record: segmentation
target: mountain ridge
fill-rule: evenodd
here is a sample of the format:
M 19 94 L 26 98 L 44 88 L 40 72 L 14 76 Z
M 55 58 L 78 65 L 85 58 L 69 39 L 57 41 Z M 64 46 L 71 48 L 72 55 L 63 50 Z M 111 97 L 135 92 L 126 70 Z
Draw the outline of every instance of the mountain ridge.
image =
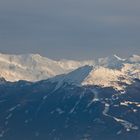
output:
M 79 69 L 83 69 L 87 67 L 92 68 L 87 75 L 80 84 L 83 85 L 97 85 L 105 87 L 109 87 L 111 86 L 117 89 L 121 90 L 125 87 L 119 86 L 118 82 L 122 82 L 126 84 L 131 84 L 134 78 L 140 79 L 140 56 L 136 55 L 132 55 L 131 57 L 123 59 L 116 55 L 108 56 L 110 57 L 101 58 L 94 60 L 77 61 L 73 60 L 54 60 L 44 57 L 40 56 L 39 54 L 35 54 L 17 55 L 0 54 L 0 77 L 4 78 L 8 81 L 14 82 L 20 80 L 24 80 L 34 82 L 42 80 L 46 80 L 51 78 L 56 80 L 57 82 L 57 78 L 52 78 L 55 77 L 61 77 L 60 79 L 66 79 L 66 81 L 70 81 L 68 80 L 68 76 L 74 84 L 75 83 L 81 78 L 83 78 L 82 76 L 85 71 L 84 70 L 82 74 L 81 72 L 80 74 Z M 78 71 L 75 75 L 70 77 L 71 73 L 76 73 L 74 72 Z M 59 75 L 64 75 L 62 76 L 57 76 Z M 76 76 L 79 74 L 79 77 Z M 61 82 L 64 80 L 60 80 Z M 65 74 L 65 78 L 64 77 Z

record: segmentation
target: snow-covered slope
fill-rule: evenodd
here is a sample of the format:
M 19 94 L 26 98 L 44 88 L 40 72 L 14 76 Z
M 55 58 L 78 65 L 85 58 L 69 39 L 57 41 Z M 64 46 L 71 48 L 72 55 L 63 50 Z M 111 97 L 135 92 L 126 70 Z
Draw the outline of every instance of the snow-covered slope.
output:
M 85 78 L 86 80 L 86 78 L 93 69 L 93 66 L 89 66 L 87 65 L 82 67 L 81 67 L 67 74 L 59 75 L 54 77 L 50 79 L 48 79 L 52 82 L 58 82 L 56 89 L 62 86 L 65 82 L 78 85 L 81 85 L 84 80 Z
M 49 79 L 53 82 L 58 82 L 57 88 L 61 86 L 64 82 L 66 82 L 78 85 L 95 85 L 103 87 L 112 87 L 117 90 L 124 90 L 126 86 L 132 84 L 135 78 L 136 79 L 140 79 L 140 65 L 138 60 L 138 56 L 134 55 L 134 58 L 131 57 L 127 59 L 122 59 L 115 55 L 114 56 L 103 58 L 98 59 L 94 64 L 94 65 L 89 66 L 89 65 L 84 66 L 75 70 L 74 71 L 67 74 L 57 76 L 51 79 Z M 131 59 L 135 60 L 132 64 L 132 61 L 130 62 Z
M 58 61 L 49 59 L 45 57 L 43 57 L 38 54 L 15 55 L 12 55 L 0 54 L 0 77 L 4 77 L 7 81 L 15 81 L 22 80 L 33 81 L 37 81 L 46 79 L 51 78 L 55 81 L 55 80 L 60 82 L 58 83 L 62 83 L 62 81 L 67 81 L 78 84 L 87 85 L 99 85 L 105 87 L 109 87 L 111 86 L 120 90 L 120 89 L 125 88 L 119 83 L 131 84 L 134 78 L 140 79 L 140 56 L 136 55 L 132 55 L 131 57 L 123 59 L 115 55 L 108 57 L 104 58 L 100 58 L 96 60 L 75 61 L 73 60 L 60 60 Z M 61 76 L 56 76 L 59 75 Z
M 38 54 L 34 54 L 18 55 L 12 55 L 0 54 L 0 77 L 4 77 L 6 80 L 11 81 L 25 80 L 30 81 L 38 81 L 44 79 L 45 79 L 61 74 L 67 73 L 79 67 L 83 66 L 87 64 L 92 65 L 94 64 L 94 60 L 93 62 L 91 61 L 79 62 L 81 61 L 63 60 L 57 61 L 49 59 L 45 57 L 43 57 Z
M 50 79 L 51 82 L 58 82 L 56 89 L 57 89 L 62 86 L 65 82 L 77 85 L 95 85 L 103 87 L 112 87 L 117 90 L 124 90 L 127 84 L 128 85 L 129 85 L 133 83 L 133 78 L 121 70 L 116 70 L 102 67 L 84 66 L 82 67 L 77 69 L 72 72 L 68 73 L 69 74 L 60 75 Z
M 91 71 L 91 74 L 90 72 L 87 78 L 86 76 L 86 78 L 82 83 L 82 85 L 96 85 L 104 87 L 113 87 L 115 89 L 119 90 L 123 90 L 125 88 L 126 84 L 129 85 L 132 83 L 132 78 L 124 72 L 121 70 L 115 70 L 107 68 L 101 67 L 99 67 Z

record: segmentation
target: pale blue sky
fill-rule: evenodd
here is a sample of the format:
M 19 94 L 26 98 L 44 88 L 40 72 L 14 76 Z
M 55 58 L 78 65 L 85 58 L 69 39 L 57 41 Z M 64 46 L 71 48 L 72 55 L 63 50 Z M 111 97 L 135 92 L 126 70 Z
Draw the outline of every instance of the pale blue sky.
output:
M 52 58 L 58 59 L 62 58 L 81 59 L 89 59 L 97 57 L 102 57 L 114 54 L 120 55 L 125 57 L 132 54 L 140 54 L 140 0 L 73 0 L 1 0 L 0 3 L 0 52 L 9 53 L 39 53 L 42 55 Z

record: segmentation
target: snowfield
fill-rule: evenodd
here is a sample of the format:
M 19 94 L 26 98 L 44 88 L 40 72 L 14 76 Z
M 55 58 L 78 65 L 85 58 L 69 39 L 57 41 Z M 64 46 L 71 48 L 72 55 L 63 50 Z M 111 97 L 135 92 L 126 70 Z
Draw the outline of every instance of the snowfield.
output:
M 133 83 L 133 79 L 140 79 L 140 56 L 136 55 L 134 55 L 128 58 L 121 58 L 116 55 L 104 58 L 101 58 L 94 60 L 77 61 L 71 60 L 57 60 L 59 61 L 49 59 L 45 57 L 43 57 L 38 54 L 15 55 L 2 54 L 0 54 L 0 77 L 4 78 L 8 81 L 12 81 L 12 82 L 16 81 L 21 80 L 31 81 L 34 82 L 47 79 L 52 77 L 52 81 L 56 81 L 60 80 L 60 82 L 58 83 L 65 81 L 70 81 L 70 82 L 82 85 L 97 85 L 105 87 L 112 87 L 118 90 L 122 90 L 125 88 L 125 84 L 129 85 Z

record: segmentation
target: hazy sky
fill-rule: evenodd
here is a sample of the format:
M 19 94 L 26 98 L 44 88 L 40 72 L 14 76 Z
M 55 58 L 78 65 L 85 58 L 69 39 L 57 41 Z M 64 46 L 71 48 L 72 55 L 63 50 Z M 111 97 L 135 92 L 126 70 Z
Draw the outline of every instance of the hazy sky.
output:
M 122 56 L 127 56 L 133 54 L 140 54 L 140 0 L 0 0 L 0 52 L 9 53 L 39 53 L 45 56 L 58 59 L 60 58 L 83 59 L 88 59 L 110 55 L 115 54 Z

